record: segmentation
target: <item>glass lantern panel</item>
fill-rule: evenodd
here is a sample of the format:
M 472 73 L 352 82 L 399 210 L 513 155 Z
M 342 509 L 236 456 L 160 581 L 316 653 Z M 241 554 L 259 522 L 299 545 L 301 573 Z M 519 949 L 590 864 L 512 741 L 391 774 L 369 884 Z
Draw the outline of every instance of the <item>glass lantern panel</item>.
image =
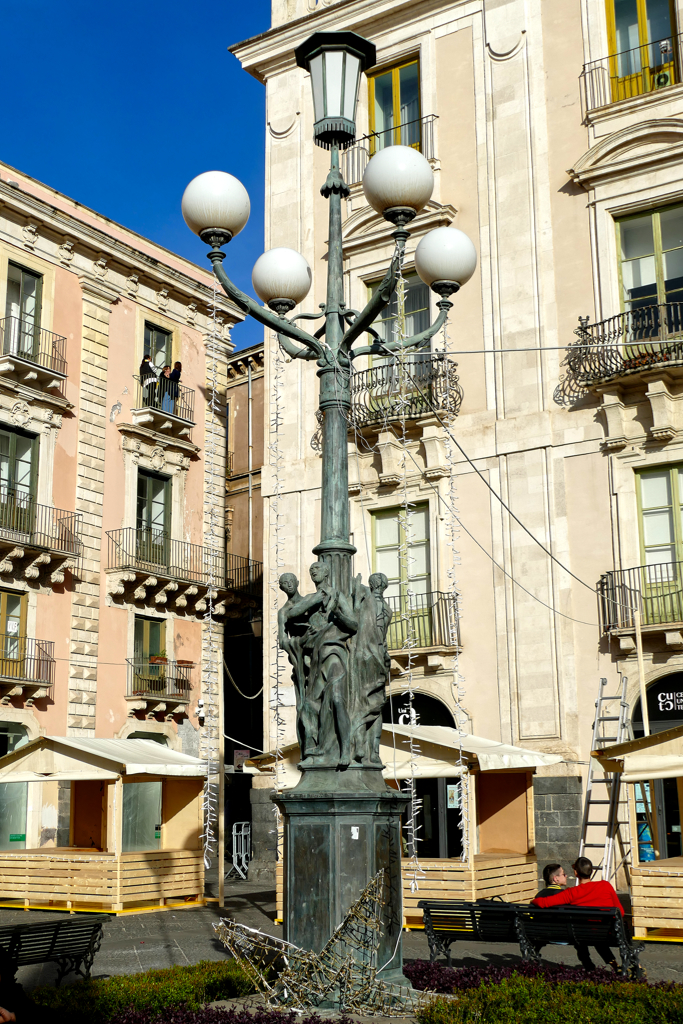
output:
M 341 116 L 341 105 L 344 51 L 325 51 L 325 90 L 326 94 L 325 117 Z
M 346 56 L 343 111 L 343 116 L 349 120 L 355 122 L 356 99 L 357 95 L 360 72 L 360 63 L 359 58 L 347 53 Z
M 321 53 L 310 62 L 310 72 L 311 76 L 314 107 L 314 118 L 316 122 L 322 120 L 324 116 L 324 97 L 323 74 L 323 54 Z

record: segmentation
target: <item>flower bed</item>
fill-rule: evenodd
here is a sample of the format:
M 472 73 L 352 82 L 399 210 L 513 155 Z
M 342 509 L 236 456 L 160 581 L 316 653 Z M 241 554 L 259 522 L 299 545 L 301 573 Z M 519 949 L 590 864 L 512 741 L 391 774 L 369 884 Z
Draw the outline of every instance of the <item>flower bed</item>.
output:
M 522 963 L 514 967 L 491 967 L 452 969 L 422 961 L 405 964 L 404 971 L 416 988 L 435 991 L 435 997 L 417 1016 L 418 1024 L 681 1024 L 683 1020 L 683 985 L 666 982 L 624 981 L 605 969 L 587 972 L 583 968 Z M 455 993 L 454 1000 L 440 999 L 438 993 Z

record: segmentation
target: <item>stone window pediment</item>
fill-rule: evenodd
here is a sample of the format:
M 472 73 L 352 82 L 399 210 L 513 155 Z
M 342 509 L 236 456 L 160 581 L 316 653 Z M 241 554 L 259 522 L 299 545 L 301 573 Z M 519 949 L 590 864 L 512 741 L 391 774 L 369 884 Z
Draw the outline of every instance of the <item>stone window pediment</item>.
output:
M 647 173 L 664 162 L 683 162 L 683 119 L 668 118 L 643 121 L 607 136 L 586 152 L 567 173 L 571 179 L 587 188 L 593 187 L 603 180 L 629 176 L 639 173 Z

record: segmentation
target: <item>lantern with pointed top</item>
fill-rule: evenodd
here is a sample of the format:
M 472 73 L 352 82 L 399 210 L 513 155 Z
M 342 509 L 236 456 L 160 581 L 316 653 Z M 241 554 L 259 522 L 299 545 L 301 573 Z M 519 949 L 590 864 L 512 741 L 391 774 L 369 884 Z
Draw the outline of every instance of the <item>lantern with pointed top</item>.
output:
M 295 50 L 296 64 L 310 72 L 312 86 L 315 118 L 314 137 L 316 143 L 327 150 L 335 145 L 342 149 L 348 147 L 355 139 L 355 116 L 361 73 L 374 66 L 376 59 L 376 48 L 372 43 L 353 32 L 320 32 L 312 35 Z

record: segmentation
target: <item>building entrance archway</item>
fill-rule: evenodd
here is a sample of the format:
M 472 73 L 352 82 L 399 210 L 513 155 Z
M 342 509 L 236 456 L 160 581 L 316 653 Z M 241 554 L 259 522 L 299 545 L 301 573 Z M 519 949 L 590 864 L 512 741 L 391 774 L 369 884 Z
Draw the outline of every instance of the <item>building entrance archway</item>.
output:
M 640 861 L 683 856 L 683 838 L 681 832 L 683 804 L 683 778 L 653 779 L 636 787 L 636 812 L 638 827 Z M 651 735 L 683 725 L 683 672 L 675 672 L 660 678 L 647 686 L 647 705 Z M 634 738 L 644 735 L 642 709 L 639 697 L 634 704 L 631 717 Z

